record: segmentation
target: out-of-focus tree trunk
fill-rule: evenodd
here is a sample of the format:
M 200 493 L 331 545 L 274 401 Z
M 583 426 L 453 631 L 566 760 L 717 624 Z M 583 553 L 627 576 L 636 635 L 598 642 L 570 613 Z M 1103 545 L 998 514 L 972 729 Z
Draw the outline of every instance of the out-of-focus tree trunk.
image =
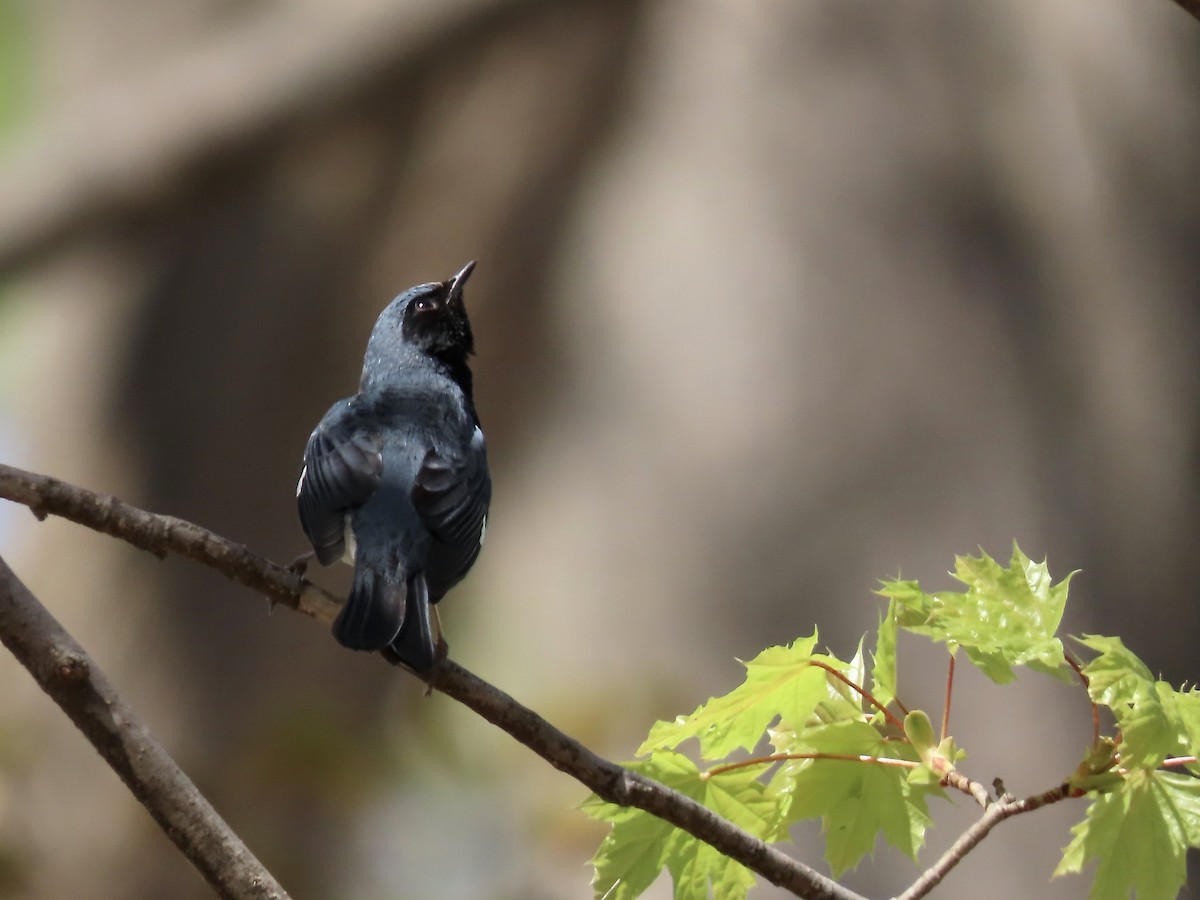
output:
M 312 75 L 313 104 L 292 84 L 287 114 L 208 132 L 212 153 L 189 147 L 134 192 L 95 191 L 104 201 L 9 285 L 0 336 L 13 460 L 194 520 L 286 561 L 303 548 L 291 497 L 305 436 L 329 403 L 353 390 L 369 324 L 394 292 L 481 259 L 468 296 L 480 352 L 475 377 L 497 486 L 486 552 L 442 610 L 453 654 L 606 754 L 624 759 L 652 721 L 685 711 L 738 679 L 737 658 L 812 630 L 843 653 L 875 622 L 874 579 L 898 573 L 937 583 L 957 551 L 1005 555 L 1013 537 L 1060 576 L 1079 566 L 1070 628 L 1118 634 L 1173 681 L 1195 678 L 1190 560 L 1200 538 L 1198 309 L 1200 216 L 1200 27 L 1169 3 L 1021 2 L 1001 6 L 736 3 L 482 3 L 419 39 L 401 29 L 395 60 L 365 41 L 362 64 Z M 54 522 L 37 525 L 4 511 L 0 539 L 21 543 L 38 570 L 21 574 L 98 656 L 221 811 L 296 896 L 580 897 L 598 832 L 571 810 L 581 792 L 498 735 L 294 617 L 261 614 L 219 580 L 174 561 L 161 565 Z M 11 859 L 13 896 L 205 896 L 205 888 L 7 659 L 0 751 L 0 874 Z M 86 97 L 85 83 L 175 73 L 193 47 L 248 27 L 264 9 L 195 1 L 158 7 L 77 1 L 43 13 L 45 90 Z M 1021 696 L 1009 705 L 960 669 L 954 730 L 972 750 L 971 773 L 1021 792 L 1045 788 L 1071 766 L 1088 734 L 1087 708 L 1071 692 Z M 1078 897 L 1080 883 L 1045 883 L 1075 809 L 1065 805 L 995 832 L 970 866 L 974 897 Z M 880 866 L 850 882 L 871 895 L 900 889 L 912 870 L 883 851 Z M 902 677 L 909 703 L 937 708 L 943 659 Z M 933 848 L 946 845 L 971 812 L 939 810 Z M 111 594 L 102 608 L 71 606 L 99 585 Z M 123 121 L 152 122 L 158 110 L 122 109 Z M 815 835 L 800 830 L 801 853 L 816 860 Z M 413 2 L 414 24 L 437 19 Z

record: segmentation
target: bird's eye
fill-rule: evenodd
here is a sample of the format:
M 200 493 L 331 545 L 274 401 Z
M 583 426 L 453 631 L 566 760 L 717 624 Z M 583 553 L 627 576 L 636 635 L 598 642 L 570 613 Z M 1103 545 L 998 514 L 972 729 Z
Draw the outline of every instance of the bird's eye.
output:
M 433 298 L 427 297 L 423 297 L 416 300 L 414 305 L 416 312 L 425 312 L 434 310 L 437 306 L 436 302 Z

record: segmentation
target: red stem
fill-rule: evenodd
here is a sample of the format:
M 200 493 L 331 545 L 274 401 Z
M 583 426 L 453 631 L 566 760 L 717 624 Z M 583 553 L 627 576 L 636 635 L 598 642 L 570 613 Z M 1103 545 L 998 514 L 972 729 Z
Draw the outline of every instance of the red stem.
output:
M 947 734 L 950 715 L 952 695 L 952 690 L 955 670 L 956 658 L 952 652 L 950 655 L 946 686 L 945 698 L 941 728 L 940 740 L 944 741 Z
M 825 753 L 781 753 L 724 764 L 704 771 L 702 777 L 707 778 L 750 766 L 771 764 L 782 761 L 811 759 L 852 761 L 904 768 L 916 768 L 921 764 L 910 760 L 864 755 Z
M 881 712 L 893 726 L 903 733 L 903 723 L 869 692 L 853 682 L 847 677 L 832 666 L 816 660 L 810 660 L 809 664 L 824 670 L 849 687 Z
M 1085 688 L 1085 693 L 1090 687 L 1090 681 L 1083 671 L 1080 663 L 1068 652 L 1064 650 L 1064 658 L 1076 673 Z M 1096 703 L 1092 701 L 1089 694 L 1089 701 L 1092 710 L 1093 730 L 1093 746 L 1100 744 L 1100 715 L 1099 708 Z
M 1196 756 L 1184 756 L 1182 757 L 1173 757 L 1165 759 L 1161 765 L 1163 767 L 1168 768 L 1194 764 L 1198 761 Z

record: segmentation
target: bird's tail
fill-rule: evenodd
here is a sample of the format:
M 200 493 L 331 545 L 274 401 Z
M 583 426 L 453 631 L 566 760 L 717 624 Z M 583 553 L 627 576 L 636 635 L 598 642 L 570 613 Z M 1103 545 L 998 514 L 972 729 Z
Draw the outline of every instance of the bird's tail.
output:
M 409 589 L 404 581 L 390 579 L 360 561 L 355 570 L 353 584 L 347 600 L 332 626 L 333 636 L 341 644 L 352 649 L 365 650 L 381 650 L 389 645 L 399 634 L 405 621 Z
M 431 610 L 428 587 L 424 573 L 419 572 L 409 577 L 406 610 L 402 626 L 389 647 L 389 658 L 406 666 L 416 672 L 422 672 L 433 666 L 437 659 L 437 649 L 431 621 Z

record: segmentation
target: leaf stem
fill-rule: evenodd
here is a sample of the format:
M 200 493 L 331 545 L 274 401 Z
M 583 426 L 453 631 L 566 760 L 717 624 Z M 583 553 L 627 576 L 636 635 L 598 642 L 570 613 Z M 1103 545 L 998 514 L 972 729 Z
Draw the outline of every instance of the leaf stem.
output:
M 781 753 L 723 764 L 706 770 L 701 777 L 705 779 L 732 771 L 756 765 L 766 765 L 789 760 L 837 760 L 858 762 L 912 769 L 916 768 L 921 764 L 911 760 L 863 755 L 815 752 L 813 753 Z
M 810 660 L 809 664 L 824 670 L 849 687 L 881 712 L 893 726 L 903 733 L 903 723 L 889 710 L 868 691 L 861 687 L 835 668 L 820 661 Z
M 954 653 L 950 653 L 943 712 L 940 735 L 939 741 L 944 741 L 947 735 L 951 708 L 952 692 L 955 671 L 956 657 Z
M 1064 649 L 1064 658 L 1078 676 L 1087 692 L 1090 688 L 1090 680 L 1083 671 L 1080 662 L 1070 653 Z M 1092 711 L 1093 731 L 1093 746 L 1099 745 L 1101 739 L 1100 734 L 1101 725 L 1099 707 L 1091 698 L 1089 692 L 1088 696 Z

